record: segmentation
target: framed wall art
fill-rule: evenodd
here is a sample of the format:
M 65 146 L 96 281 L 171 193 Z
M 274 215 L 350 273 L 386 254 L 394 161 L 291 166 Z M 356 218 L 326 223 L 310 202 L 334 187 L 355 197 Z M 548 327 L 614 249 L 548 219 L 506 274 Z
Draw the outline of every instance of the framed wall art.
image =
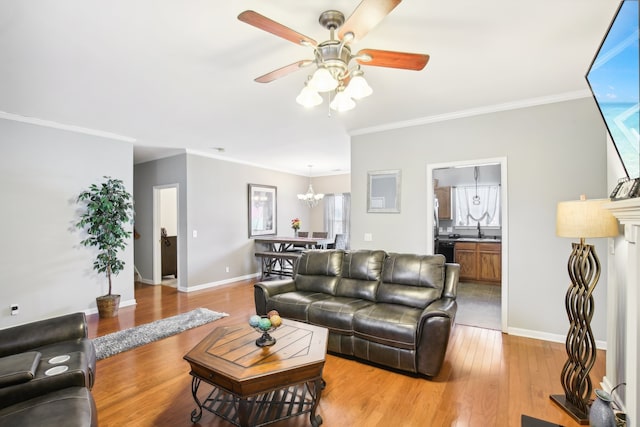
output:
M 385 171 L 376 171 L 368 172 L 367 199 L 367 213 L 400 213 L 400 194 L 401 174 L 400 170 L 387 170 Z
M 277 187 L 268 185 L 248 184 L 248 210 L 249 216 L 248 223 L 249 237 L 269 235 L 275 235 L 277 230 Z

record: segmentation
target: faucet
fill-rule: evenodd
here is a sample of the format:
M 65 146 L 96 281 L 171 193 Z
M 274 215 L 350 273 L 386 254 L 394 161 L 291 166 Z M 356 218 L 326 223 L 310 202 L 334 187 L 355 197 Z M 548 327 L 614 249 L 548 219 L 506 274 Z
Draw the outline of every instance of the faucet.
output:
M 478 238 L 482 238 L 483 237 L 483 233 L 481 231 L 480 223 L 478 220 L 477 224 L 477 228 L 478 232 L 477 236 Z

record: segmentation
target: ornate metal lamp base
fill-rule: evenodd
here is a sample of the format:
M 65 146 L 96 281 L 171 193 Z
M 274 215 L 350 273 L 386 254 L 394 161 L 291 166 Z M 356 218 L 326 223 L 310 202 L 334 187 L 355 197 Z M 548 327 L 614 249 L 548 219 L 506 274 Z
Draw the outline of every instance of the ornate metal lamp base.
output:
M 594 300 L 592 294 L 600 275 L 600 264 L 593 245 L 586 244 L 582 238 L 579 243 L 572 243 L 572 251 L 568 263 L 568 270 L 571 282 L 565 297 L 565 306 L 570 323 L 566 341 L 566 350 L 568 358 L 561 372 L 561 381 L 565 395 L 550 395 L 551 399 L 566 411 L 578 424 L 588 424 L 590 398 L 593 390 L 589 373 L 595 362 L 596 356 L 596 342 L 590 325 L 594 310 Z
M 565 395 L 551 395 L 550 398 L 557 404 L 565 410 L 577 423 L 581 425 L 585 425 L 589 424 L 588 414 L 578 408 L 567 400 Z

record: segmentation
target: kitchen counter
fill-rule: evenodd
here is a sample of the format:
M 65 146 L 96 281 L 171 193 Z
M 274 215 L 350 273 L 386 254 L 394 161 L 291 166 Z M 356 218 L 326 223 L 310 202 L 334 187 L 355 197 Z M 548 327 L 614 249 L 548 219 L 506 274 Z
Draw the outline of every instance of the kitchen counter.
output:
M 469 236 L 462 236 L 458 238 L 453 238 L 446 236 L 438 236 L 438 240 L 441 242 L 448 242 L 452 243 L 457 242 L 467 242 L 490 243 L 501 243 L 501 236 L 490 236 L 481 238 Z

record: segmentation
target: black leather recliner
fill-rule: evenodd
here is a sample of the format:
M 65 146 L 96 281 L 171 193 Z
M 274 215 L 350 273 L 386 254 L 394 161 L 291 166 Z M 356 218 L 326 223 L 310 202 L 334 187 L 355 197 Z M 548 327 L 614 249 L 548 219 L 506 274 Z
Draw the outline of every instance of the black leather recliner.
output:
M 19 425 L 29 426 L 28 420 L 34 418 L 33 413 L 40 412 L 54 412 L 65 420 L 59 424 L 48 422 L 52 426 L 96 425 L 95 404 L 89 391 L 95 382 L 96 356 L 93 342 L 89 339 L 85 313 L 74 313 L 0 330 L 0 425 L 11 425 L 12 420 L 20 420 Z M 81 419 L 75 418 L 73 414 L 84 414 Z

